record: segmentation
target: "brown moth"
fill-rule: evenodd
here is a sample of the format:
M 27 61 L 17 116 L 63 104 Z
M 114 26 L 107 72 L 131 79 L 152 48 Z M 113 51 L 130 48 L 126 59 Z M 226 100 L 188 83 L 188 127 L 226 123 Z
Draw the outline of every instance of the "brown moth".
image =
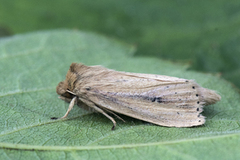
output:
M 76 104 L 82 105 L 83 103 L 96 111 L 101 113 L 113 122 L 112 130 L 115 128 L 116 124 L 115 120 L 108 113 L 112 114 L 120 118 L 114 113 L 119 113 L 138 119 L 162 126 L 175 127 L 189 127 L 201 125 L 205 123 L 205 117 L 200 114 L 203 110 L 203 106 L 213 104 L 220 100 L 222 98 L 213 91 L 199 86 L 194 80 L 190 80 L 167 76 L 150 74 L 146 74 L 123 72 L 114 71 L 100 66 L 86 66 L 82 64 L 72 63 L 68 72 L 67 71 L 66 79 L 58 84 L 56 91 L 60 96 L 60 98 L 70 103 L 68 110 L 62 118 L 66 118 L 72 108 Z

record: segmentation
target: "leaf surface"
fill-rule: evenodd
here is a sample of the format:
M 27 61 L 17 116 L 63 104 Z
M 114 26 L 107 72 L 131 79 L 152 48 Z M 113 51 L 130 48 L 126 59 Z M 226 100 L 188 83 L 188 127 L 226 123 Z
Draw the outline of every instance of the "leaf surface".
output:
M 240 108 L 240 97 L 228 82 L 214 76 L 186 70 L 187 66 L 182 66 L 154 58 L 140 57 L 132 57 L 135 51 L 134 47 L 118 41 L 95 34 L 77 31 L 61 30 L 38 32 L 22 35 L 17 35 L 9 38 L 5 38 L 0 41 L 0 71 L 1 75 L 0 86 L 0 156 L 3 159 L 122 159 L 194 159 L 234 159 L 239 158 L 240 138 L 239 118 Z M 203 126 L 190 128 L 171 128 L 158 126 L 128 117 L 121 116 L 126 122 L 117 121 L 117 129 L 111 132 L 112 122 L 101 114 L 85 111 L 75 106 L 66 120 L 51 120 L 50 117 L 63 117 L 69 105 L 57 98 L 55 88 L 58 83 L 63 80 L 72 62 L 79 62 L 89 65 L 100 65 L 120 71 L 124 71 L 167 75 L 196 80 L 201 86 L 215 90 L 222 96 L 222 100 L 217 104 L 205 107 L 203 115 L 207 117 L 206 122 Z

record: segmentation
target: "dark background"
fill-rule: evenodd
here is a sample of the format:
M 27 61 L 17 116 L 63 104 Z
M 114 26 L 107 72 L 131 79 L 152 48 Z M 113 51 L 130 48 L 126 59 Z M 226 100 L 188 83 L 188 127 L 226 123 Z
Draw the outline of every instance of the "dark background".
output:
M 176 1 L 168 0 L 119 0 L 103 0 L 99 1 L 75 0 L 0 0 L 0 37 L 4 37 L 22 33 L 63 28 L 89 31 L 98 33 L 119 39 L 130 44 L 136 45 L 137 49 L 135 56 L 152 56 L 158 58 L 169 60 L 179 63 L 189 63 L 189 70 L 195 70 L 203 72 L 209 72 L 223 77 L 234 84 L 236 88 L 240 88 L 240 5 L 240 0 L 233 1 L 225 0 L 199 1 L 180 0 Z

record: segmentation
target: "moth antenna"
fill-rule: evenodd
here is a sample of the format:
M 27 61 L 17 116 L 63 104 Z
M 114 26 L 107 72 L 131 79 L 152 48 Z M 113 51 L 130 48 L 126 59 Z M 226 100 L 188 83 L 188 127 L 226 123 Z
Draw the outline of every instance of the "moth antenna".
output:
M 69 107 L 65 115 L 59 119 L 63 119 L 67 117 L 69 113 L 73 108 L 74 104 L 75 106 L 76 97 L 77 99 L 76 95 L 71 101 L 69 105 Z
M 65 91 L 74 95 L 76 95 L 76 94 L 70 91 L 71 90 L 67 90 Z

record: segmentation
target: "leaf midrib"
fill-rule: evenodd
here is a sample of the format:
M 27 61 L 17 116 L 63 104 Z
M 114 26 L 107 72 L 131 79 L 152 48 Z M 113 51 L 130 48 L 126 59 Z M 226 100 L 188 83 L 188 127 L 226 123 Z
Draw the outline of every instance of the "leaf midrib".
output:
M 239 136 L 240 134 L 240 132 L 236 132 L 238 133 L 231 134 L 221 135 L 206 137 L 195 138 L 189 139 L 184 139 L 171 141 L 163 142 L 142 143 L 132 144 L 110 145 L 106 145 L 86 146 L 43 146 L 33 145 L 21 144 L 5 143 L 1 143 L 0 141 L 0 148 L 10 149 L 25 150 L 30 150 L 35 151 L 33 150 L 50 151 L 63 151 L 82 150 L 97 150 L 110 149 L 115 148 L 113 149 L 124 148 L 130 148 L 141 147 L 152 146 L 165 145 L 181 143 L 185 143 L 195 141 L 203 141 L 213 139 L 226 138 L 234 136 Z
M 35 89 L 27 90 L 22 90 L 18 89 L 20 90 L 10 91 L 4 94 L 0 94 L 0 99 L 2 97 L 14 95 L 26 93 L 37 92 L 41 91 L 45 91 L 54 90 L 54 88 L 53 87 L 50 87 L 46 88 Z

